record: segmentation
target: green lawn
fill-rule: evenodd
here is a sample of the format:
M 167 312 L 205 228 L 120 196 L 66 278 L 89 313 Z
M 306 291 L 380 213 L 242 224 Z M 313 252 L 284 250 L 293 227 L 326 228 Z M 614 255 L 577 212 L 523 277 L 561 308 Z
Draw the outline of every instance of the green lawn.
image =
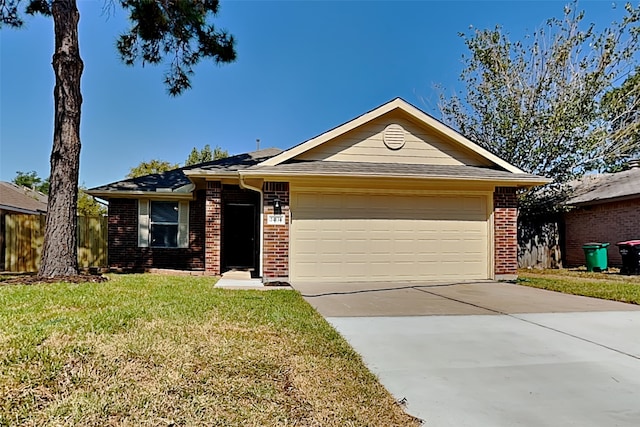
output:
M 284 290 L 262 291 L 237 291 L 213 289 L 213 279 L 204 277 L 175 277 L 155 275 L 114 275 L 105 283 L 0 286 L 0 425 L 51 426 L 67 425 L 240 426 L 394 426 L 418 425 L 417 421 L 408 416 L 366 368 L 357 354 L 296 292 Z
M 579 270 L 559 269 L 555 270 L 519 270 L 518 284 L 566 293 L 636 304 L 640 304 L 640 276 L 631 276 L 621 275 L 614 272 L 606 272 L 598 273 Z

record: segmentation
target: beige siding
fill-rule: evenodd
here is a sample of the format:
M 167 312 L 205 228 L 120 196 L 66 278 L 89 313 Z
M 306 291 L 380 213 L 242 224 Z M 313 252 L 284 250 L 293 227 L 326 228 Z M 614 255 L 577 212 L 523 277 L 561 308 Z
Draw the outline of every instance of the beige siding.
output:
M 366 125 L 359 127 L 296 157 L 300 160 L 315 160 L 416 164 L 461 165 L 486 166 L 490 164 L 487 160 L 468 150 L 430 128 L 419 126 L 397 114 L 388 114 L 372 121 Z M 391 124 L 397 124 L 404 128 L 405 134 L 405 144 L 402 148 L 395 150 L 390 149 L 384 144 L 383 137 L 384 128 Z
M 346 281 L 427 280 L 466 280 L 485 279 L 489 277 L 488 237 L 489 233 L 488 197 L 484 195 L 379 195 L 360 193 L 323 193 L 295 191 L 292 198 L 291 277 L 293 281 L 321 281 L 325 280 Z

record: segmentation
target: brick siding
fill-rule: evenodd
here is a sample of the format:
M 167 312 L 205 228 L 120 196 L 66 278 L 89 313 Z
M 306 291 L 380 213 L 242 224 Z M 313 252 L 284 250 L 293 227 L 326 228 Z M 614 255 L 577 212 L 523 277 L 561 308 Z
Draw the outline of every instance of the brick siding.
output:
M 565 214 L 565 262 L 568 267 L 585 266 L 585 259 L 582 247 L 587 242 L 605 242 L 610 243 L 608 250 L 608 265 L 620 268 L 622 261 L 618 248 L 615 243 L 633 239 L 640 239 L 640 199 L 629 200 L 588 206 L 575 209 Z
M 204 261 L 204 206 L 205 196 L 203 190 L 196 193 L 196 200 L 190 202 L 189 211 L 189 248 L 164 248 L 138 247 L 138 202 L 134 199 L 109 199 L 108 236 L 109 251 L 108 256 L 110 267 L 128 270 L 142 270 L 150 268 L 158 268 L 184 270 L 203 270 L 205 266 Z
M 222 223 L 221 219 L 222 202 L 221 198 L 222 194 L 222 186 L 220 181 L 207 181 L 206 197 L 205 232 L 206 237 L 205 262 L 205 269 L 208 274 L 217 275 L 221 274 L 221 243 Z
M 265 182 L 263 188 L 263 278 L 265 281 L 288 278 L 289 274 L 289 247 L 290 225 L 289 192 L 289 184 L 285 183 Z M 281 202 L 282 212 L 285 216 L 285 225 L 267 225 L 267 215 L 274 213 L 273 202 L 277 197 Z
M 206 190 L 197 191 L 196 200 L 190 202 L 189 248 L 138 248 L 138 214 L 137 199 L 111 199 L 109 206 L 109 223 L 108 230 L 110 266 L 127 269 L 160 268 L 205 270 L 207 274 L 220 275 L 222 265 L 221 252 L 223 199 L 229 201 L 246 199 L 246 193 L 231 188 L 224 190 L 220 181 L 208 181 Z M 263 277 L 265 281 L 289 278 L 289 248 L 290 228 L 289 183 L 266 182 L 263 187 Z M 567 236 L 573 236 L 574 242 L 567 240 L 567 263 L 583 264 L 582 245 L 585 241 L 594 240 L 614 242 L 638 237 L 638 225 L 640 221 L 640 200 L 617 203 L 608 214 L 609 221 L 594 220 L 590 226 L 585 218 L 602 208 L 595 207 L 575 211 L 567 215 Z M 509 276 L 517 274 L 517 200 L 515 188 L 497 187 L 494 193 L 494 204 L 495 276 Z M 267 215 L 273 214 L 273 202 L 276 197 L 280 199 L 286 225 L 267 225 Z M 620 234 L 606 239 L 593 231 L 607 231 L 613 220 L 621 229 Z M 575 231 L 570 225 L 572 220 L 576 226 L 582 225 L 582 232 L 592 232 L 588 236 Z M 616 262 L 616 257 L 610 249 L 610 262 Z M 580 249 L 577 256 L 571 252 L 571 247 Z
M 518 259 L 517 224 L 517 202 L 516 189 L 511 187 L 496 187 L 493 197 L 494 199 L 494 241 L 495 253 L 494 272 L 496 276 L 510 276 L 517 275 Z

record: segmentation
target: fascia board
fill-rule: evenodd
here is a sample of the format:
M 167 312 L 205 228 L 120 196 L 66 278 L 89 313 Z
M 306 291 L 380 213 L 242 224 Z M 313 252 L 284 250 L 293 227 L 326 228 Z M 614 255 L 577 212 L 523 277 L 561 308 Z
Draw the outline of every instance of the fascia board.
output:
M 453 181 L 465 181 L 494 183 L 497 185 L 503 185 L 523 187 L 530 187 L 547 184 L 552 181 L 545 178 L 527 178 L 519 177 L 515 173 L 513 178 L 485 178 L 469 176 L 459 176 L 455 177 L 442 175 L 431 175 L 427 176 L 399 174 L 384 175 L 372 173 L 368 174 L 364 173 L 359 173 L 347 174 L 340 172 L 308 173 L 303 173 L 287 174 L 275 171 L 271 172 L 249 171 L 241 173 L 242 177 L 255 178 L 276 179 L 280 181 L 286 181 L 298 178 L 313 178 L 317 179 L 328 178 L 370 178 L 393 179 L 424 180 Z
M 183 171 L 185 175 L 189 178 L 203 178 L 207 179 L 214 178 L 238 178 L 238 171 L 226 172 L 219 172 L 199 170 L 193 170 L 189 171 Z
M 607 198 L 601 198 L 581 201 L 577 199 L 579 201 L 574 201 L 570 200 L 564 203 L 567 206 L 578 207 L 582 207 L 602 204 L 618 202 L 636 199 L 640 198 L 640 194 L 634 194 L 630 195 L 626 195 Z
M 46 210 L 36 210 L 24 208 L 8 205 L 0 205 L 0 211 L 7 211 L 20 213 L 37 215 L 35 214 L 46 214 Z
M 159 200 L 193 200 L 193 193 L 166 192 L 148 191 L 98 191 L 92 190 L 86 192 L 87 194 L 107 200 L 111 198 L 132 198 L 139 199 L 141 198 Z

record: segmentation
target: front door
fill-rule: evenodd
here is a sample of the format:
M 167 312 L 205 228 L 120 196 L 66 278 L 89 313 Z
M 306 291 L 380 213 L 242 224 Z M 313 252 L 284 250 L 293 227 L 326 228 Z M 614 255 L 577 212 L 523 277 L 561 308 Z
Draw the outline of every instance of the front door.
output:
M 237 268 L 250 269 L 256 269 L 257 249 L 257 223 L 256 206 L 249 204 L 239 204 L 229 203 L 224 206 L 223 243 L 223 255 L 224 267 L 227 269 Z

